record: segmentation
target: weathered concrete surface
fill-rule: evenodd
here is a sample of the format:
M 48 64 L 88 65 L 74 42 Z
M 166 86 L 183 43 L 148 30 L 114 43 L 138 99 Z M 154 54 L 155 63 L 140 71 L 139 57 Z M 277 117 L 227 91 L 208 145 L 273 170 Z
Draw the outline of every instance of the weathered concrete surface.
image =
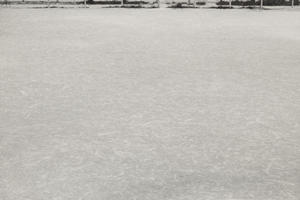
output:
M 0 200 L 133 200 L 209 200 L 245 199 L 266 200 L 299 200 L 300 112 L 299 108 L 300 60 L 300 11 L 200 10 L 174 10 L 76 9 L 0 9 Z

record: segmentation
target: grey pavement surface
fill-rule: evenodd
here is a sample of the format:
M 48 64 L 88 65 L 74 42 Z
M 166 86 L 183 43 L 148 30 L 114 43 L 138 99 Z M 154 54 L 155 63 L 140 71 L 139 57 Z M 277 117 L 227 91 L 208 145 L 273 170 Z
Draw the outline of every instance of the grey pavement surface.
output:
M 0 8 L 0 200 L 7 200 L 251 200 L 300 200 L 300 126 L 300 9 L 271 11 L 190 9 L 186 10 L 155 9 L 15 9 Z

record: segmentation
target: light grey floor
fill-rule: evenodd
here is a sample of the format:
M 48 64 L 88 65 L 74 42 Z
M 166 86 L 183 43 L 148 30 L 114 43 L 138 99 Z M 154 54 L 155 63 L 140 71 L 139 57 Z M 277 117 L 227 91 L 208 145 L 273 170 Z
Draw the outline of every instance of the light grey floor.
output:
M 300 126 L 300 11 L 208 10 L 181 10 L 69 9 L 1 9 L 0 16 L 0 200 L 233 200 L 298 200 L 300 193 Z

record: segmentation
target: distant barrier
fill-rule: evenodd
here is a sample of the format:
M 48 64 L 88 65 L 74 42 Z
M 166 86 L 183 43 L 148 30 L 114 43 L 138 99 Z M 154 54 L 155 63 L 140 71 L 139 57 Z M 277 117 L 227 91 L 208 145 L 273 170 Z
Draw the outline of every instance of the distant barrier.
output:
M 19 5 L 26 4 L 38 5 L 51 4 L 67 4 L 65 5 L 72 4 L 80 4 L 81 2 L 77 0 L 2 0 L 1 2 L 0 0 L 0 4 L 21 4 Z
M 130 8 L 131 7 L 135 8 L 144 7 L 155 7 L 160 8 L 160 0 L 153 0 L 149 1 L 145 0 L 89 0 L 0 0 L 0 5 L 44 5 L 47 7 L 62 5 L 74 5 L 72 6 L 79 5 L 77 6 L 83 5 L 85 8 L 89 5 L 106 5 L 126 7 Z M 300 0 L 219 0 L 216 4 L 217 8 L 231 8 L 232 6 L 251 7 L 259 7 L 263 8 L 263 6 L 292 6 L 292 7 L 300 5 Z M 166 3 L 168 8 L 188 8 L 197 7 L 205 5 L 210 0 L 173 0 L 175 1 L 170 1 Z
M 291 6 L 293 3 L 294 7 L 295 5 L 299 5 L 299 0 L 263 0 L 263 6 Z M 261 5 L 261 1 L 259 0 L 248 0 L 244 1 L 238 0 L 233 0 L 235 1 L 231 1 L 231 5 L 234 6 L 259 6 Z M 220 1 L 216 3 L 219 6 L 228 6 L 230 3 L 230 1 L 228 1 L 220 0 Z
M 58 5 L 104 5 L 143 5 L 156 3 L 158 2 L 157 0 L 151 1 L 146 1 L 140 0 L 142 1 L 134 0 L 131 1 L 127 0 L 79 0 L 0 0 L 0 5 L 45 5 L 49 6 Z

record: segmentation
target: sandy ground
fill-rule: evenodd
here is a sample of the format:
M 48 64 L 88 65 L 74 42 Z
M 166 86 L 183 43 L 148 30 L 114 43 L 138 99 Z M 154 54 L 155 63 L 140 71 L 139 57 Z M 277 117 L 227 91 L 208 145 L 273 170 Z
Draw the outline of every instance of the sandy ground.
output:
M 133 9 L 2 9 L 0 11 L 0 200 L 234 200 L 298 200 L 300 196 L 300 103 L 300 11 L 209 10 Z

